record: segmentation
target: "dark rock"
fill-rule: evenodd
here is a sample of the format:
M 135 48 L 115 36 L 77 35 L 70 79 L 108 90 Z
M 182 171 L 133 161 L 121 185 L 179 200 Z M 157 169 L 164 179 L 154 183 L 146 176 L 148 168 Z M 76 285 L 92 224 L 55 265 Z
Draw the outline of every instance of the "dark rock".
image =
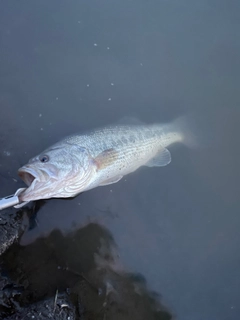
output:
M 0 212 L 0 255 L 6 251 L 12 244 L 18 240 L 23 231 L 22 227 L 22 215 L 21 215 L 15 212 L 17 211 L 13 209 L 9 209 Z
M 110 232 L 98 224 L 92 223 L 74 232 L 64 235 L 59 231 L 55 230 L 45 238 L 40 238 L 26 246 L 20 246 L 16 241 L 19 235 L 18 231 L 10 247 L 4 252 L 0 258 L 1 273 L 0 278 L 0 319 L 19 320 L 37 319 L 96 320 L 172 320 L 172 315 L 162 304 L 158 295 L 148 290 L 146 281 L 142 275 L 127 273 L 121 269 L 115 244 Z M 16 225 L 16 230 L 21 230 L 20 220 Z M 10 220 L 6 220 L 5 227 L 9 227 Z

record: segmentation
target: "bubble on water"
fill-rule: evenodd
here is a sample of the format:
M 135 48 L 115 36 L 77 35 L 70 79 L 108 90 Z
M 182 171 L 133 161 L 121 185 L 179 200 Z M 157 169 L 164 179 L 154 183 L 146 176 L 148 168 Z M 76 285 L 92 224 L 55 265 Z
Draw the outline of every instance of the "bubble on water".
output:
M 42 117 L 42 114 L 40 112 L 39 117 Z
M 59 100 L 58 96 L 57 98 L 56 96 L 56 100 Z
M 94 43 L 94 46 L 98 46 L 98 44 L 96 43 Z
M 110 50 L 110 47 L 107 47 L 107 50 Z
M 42 131 L 45 129 L 41 128 L 39 129 Z
M 87 88 L 88 87 L 91 85 L 87 84 Z
M 111 83 L 111 86 L 114 86 L 114 83 Z
M 113 99 L 109 98 L 108 97 L 108 101 L 111 101 Z

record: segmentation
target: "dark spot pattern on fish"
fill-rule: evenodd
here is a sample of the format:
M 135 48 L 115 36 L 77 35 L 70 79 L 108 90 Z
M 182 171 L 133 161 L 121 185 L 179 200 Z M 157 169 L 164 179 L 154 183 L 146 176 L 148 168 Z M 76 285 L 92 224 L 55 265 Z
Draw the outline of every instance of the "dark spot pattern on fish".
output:
M 123 144 L 122 140 L 120 139 L 118 139 L 117 142 L 118 146 L 122 146 Z
M 128 142 L 126 138 L 123 136 L 121 138 L 122 143 L 126 143 L 125 144 Z
M 145 132 L 145 137 L 147 138 L 151 138 L 153 135 L 152 131 L 150 130 L 149 130 Z
M 143 136 L 142 132 L 138 132 L 137 137 L 139 141 L 143 141 L 144 140 L 144 136 Z
M 136 139 L 134 135 L 130 135 L 129 140 L 130 142 L 135 143 Z
M 29 168 L 25 169 L 25 177 L 27 177 L 33 172 L 37 179 L 31 185 L 24 194 L 24 201 L 29 201 L 54 197 L 72 197 L 84 191 L 89 190 L 98 186 L 117 182 L 121 177 L 134 171 L 140 167 L 147 164 L 156 154 L 161 148 L 164 148 L 173 143 L 182 141 L 183 137 L 169 125 L 170 129 L 166 130 L 159 125 L 152 125 L 150 126 L 131 126 L 110 127 L 94 130 L 96 131 L 83 135 L 73 135 L 64 139 L 47 149 L 48 161 L 44 164 L 40 161 L 29 163 L 31 170 L 29 174 Z M 40 154 L 46 154 L 46 150 Z M 151 165 L 155 165 L 154 160 Z M 25 179 L 26 184 L 29 181 Z M 39 158 L 39 155 L 35 157 Z

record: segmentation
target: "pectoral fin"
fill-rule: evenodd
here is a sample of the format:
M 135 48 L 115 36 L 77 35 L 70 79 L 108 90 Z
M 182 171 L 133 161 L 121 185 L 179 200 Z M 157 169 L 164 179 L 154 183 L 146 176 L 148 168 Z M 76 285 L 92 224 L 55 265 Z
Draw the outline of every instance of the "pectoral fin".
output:
M 160 148 L 162 149 L 151 159 L 145 164 L 145 166 L 152 167 L 160 166 L 164 166 L 168 165 L 171 161 L 171 154 L 168 149 L 164 148 Z
M 99 170 L 103 169 L 107 167 L 116 161 L 118 157 L 118 153 L 115 149 L 111 148 L 113 149 L 109 149 L 102 152 L 95 158 L 94 157 L 94 162 L 96 163 L 98 170 Z
M 117 182 L 122 179 L 123 176 L 120 176 L 112 178 L 106 180 L 99 185 L 100 186 L 104 186 L 112 184 Z

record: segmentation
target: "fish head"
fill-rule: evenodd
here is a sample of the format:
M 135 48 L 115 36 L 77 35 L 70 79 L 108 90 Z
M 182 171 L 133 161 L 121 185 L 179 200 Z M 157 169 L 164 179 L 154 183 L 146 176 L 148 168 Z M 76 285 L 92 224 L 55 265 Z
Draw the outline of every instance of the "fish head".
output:
M 29 160 L 29 162 L 18 170 L 18 175 L 29 187 L 19 195 L 20 201 L 31 201 L 40 199 L 72 197 L 85 190 L 89 184 L 94 174 L 96 167 L 87 149 L 73 144 L 64 143 L 62 144 L 53 146 L 33 158 Z

